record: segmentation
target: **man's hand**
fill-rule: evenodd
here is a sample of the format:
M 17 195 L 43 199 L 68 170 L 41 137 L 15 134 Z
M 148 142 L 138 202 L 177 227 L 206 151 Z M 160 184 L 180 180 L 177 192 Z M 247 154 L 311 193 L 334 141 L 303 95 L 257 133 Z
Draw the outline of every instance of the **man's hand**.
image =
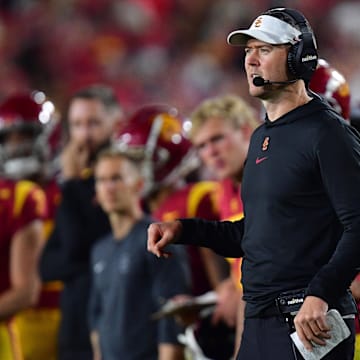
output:
M 89 153 L 90 153 L 88 148 L 85 144 L 83 145 L 72 142 L 69 142 L 65 147 L 61 155 L 61 159 L 62 175 L 64 179 L 70 179 L 77 178 L 81 177 L 82 171 L 87 168 L 88 164 L 89 157 Z
M 307 296 L 304 301 L 304 302 L 294 320 L 296 331 L 305 348 L 311 351 L 313 346 L 311 342 L 320 345 L 324 345 L 326 344 L 325 340 L 330 338 L 329 332 L 330 328 L 326 320 L 326 314 L 328 310 L 328 304 L 320 298 L 312 296 Z
M 171 222 L 166 222 L 154 223 L 149 226 L 148 231 L 148 238 L 147 245 L 148 251 L 153 253 L 158 257 L 163 257 L 168 258 L 172 254 L 164 250 L 166 246 L 176 241 L 181 233 L 182 229 L 182 225 L 180 221 L 176 220 Z

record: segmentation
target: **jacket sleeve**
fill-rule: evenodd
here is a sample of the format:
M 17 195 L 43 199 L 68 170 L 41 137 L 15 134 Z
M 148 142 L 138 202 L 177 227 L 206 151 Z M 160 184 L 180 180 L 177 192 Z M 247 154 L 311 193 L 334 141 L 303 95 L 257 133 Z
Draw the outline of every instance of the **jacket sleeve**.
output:
M 242 257 L 243 255 L 241 244 L 244 231 L 244 219 L 235 222 L 225 221 L 209 221 L 197 218 L 195 219 L 180 219 L 183 227 L 182 233 L 177 242 L 183 244 L 190 244 L 210 248 L 220 255 L 231 258 Z
M 86 224 L 86 219 L 84 215 L 84 209 L 90 206 L 90 201 L 84 193 L 84 187 L 85 185 L 78 180 L 67 180 L 62 187 L 62 200 L 58 209 L 57 218 L 57 222 L 59 226 L 59 236 L 63 247 L 64 255 L 73 261 L 85 260 L 89 258 L 90 254 L 90 248 L 89 244 L 86 244 L 88 236 L 87 235 L 87 230 L 90 226 L 90 224 Z
M 42 279 L 46 281 L 53 280 L 65 280 L 84 272 L 88 272 L 88 263 L 92 246 L 99 237 L 105 233 L 105 229 L 110 228 L 107 219 L 103 220 L 104 214 L 97 215 L 98 210 L 92 203 L 92 184 L 77 180 L 70 180 L 63 183 L 61 189 L 62 199 L 56 212 L 55 227 L 46 244 L 40 260 L 40 272 Z
M 59 236 L 58 232 L 58 228 L 56 225 L 44 247 L 39 261 L 39 270 L 40 276 L 43 281 L 50 281 L 59 280 L 63 281 L 71 277 L 75 274 L 83 272 L 87 267 L 86 263 L 72 263 L 67 261 Z
M 110 226 L 109 221 L 106 215 L 95 201 L 94 182 L 89 180 L 69 180 L 65 182 L 62 187 L 62 200 L 57 211 L 57 217 L 56 221 L 58 226 L 58 235 L 63 248 L 64 255 L 69 262 L 88 262 L 90 256 L 91 248 L 98 239 L 110 231 Z
M 354 278 L 360 265 L 360 142 L 358 133 L 349 126 L 344 124 L 340 130 L 336 127 L 340 124 L 334 120 L 334 126 L 325 126 L 316 149 L 320 172 L 325 188 L 336 214 L 344 229 L 343 233 L 329 262 L 321 268 L 309 284 L 307 294 L 317 296 L 328 302 L 344 293 Z

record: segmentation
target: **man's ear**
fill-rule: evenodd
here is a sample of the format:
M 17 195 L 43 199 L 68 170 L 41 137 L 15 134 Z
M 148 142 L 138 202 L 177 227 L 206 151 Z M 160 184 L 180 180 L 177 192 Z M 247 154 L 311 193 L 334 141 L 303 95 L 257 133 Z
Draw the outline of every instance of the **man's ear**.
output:
M 248 140 L 249 140 L 254 130 L 251 126 L 244 124 L 241 128 L 241 132 L 242 132 L 245 139 Z
M 145 180 L 141 177 L 139 177 L 135 182 L 134 187 L 136 191 L 137 192 L 141 194 L 143 191 L 145 184 Z

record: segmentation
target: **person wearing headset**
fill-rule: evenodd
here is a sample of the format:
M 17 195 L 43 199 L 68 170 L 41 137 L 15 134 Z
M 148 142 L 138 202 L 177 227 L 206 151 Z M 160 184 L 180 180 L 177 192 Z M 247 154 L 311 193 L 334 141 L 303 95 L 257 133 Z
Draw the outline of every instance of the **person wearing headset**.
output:
M 360 187 L 360 141 L 358 133 L 334 110 L 318 96 L 308 90 L 309 81 L 317 65 L 318 54 L 314 34 L 306 18 L 297 10 L 285 8 L 273 8 L 263 13 L 255 19 L 249 29 L 232 31 L 228 37 L 228 44 L 245 47 L 245 68 L 250 94 L 261 100 L 266 112 L 265 121 L 253 132 L 243 173 L 241 194 L 244 206 L 244 220 L 236 222 L 210 222 L 198 219 L 178 220 L 172 222 L 151 224 L 148 230 L 148 250 L 160 257 L 169 255 L 164 247 L 169 243 L 192 244 L 209 247 L 222 255 L 232 257 L 243 256 L 242 281 L 246 304 L 244 330 L 237 359 L 246 360 L 274 359 L 281 360 L 310 358 L 321 351 L 325 360 L 352 360 L 354 351 L 354 316 L 356 309 L 349 288 L 359 264 L 360 252 Z M 329 309 L 336 309 L 341 326 L 332 327 Z M 343 340 L 333 347 L 336 339 L 335 328 L 344 330 Z M 289 334 L 295 331 L 303 355 L 294 344 Z

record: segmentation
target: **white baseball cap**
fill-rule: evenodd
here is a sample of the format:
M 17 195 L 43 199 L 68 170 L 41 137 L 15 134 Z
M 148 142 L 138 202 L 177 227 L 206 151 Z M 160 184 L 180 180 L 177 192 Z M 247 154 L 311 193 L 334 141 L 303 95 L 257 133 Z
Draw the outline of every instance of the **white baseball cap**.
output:
M 250 37 L 273 45 L 288 44 L 294 44 L 301 40 L 300 39 L 301 32 L 297 29 L 286 22 L 270 15 L 260 15 L 254 20 L 249 29 L 243 30 L 236 30 L 230 33 L 227 38 L 227 42 L 231 45 L 240 46 L 245 46 Z

